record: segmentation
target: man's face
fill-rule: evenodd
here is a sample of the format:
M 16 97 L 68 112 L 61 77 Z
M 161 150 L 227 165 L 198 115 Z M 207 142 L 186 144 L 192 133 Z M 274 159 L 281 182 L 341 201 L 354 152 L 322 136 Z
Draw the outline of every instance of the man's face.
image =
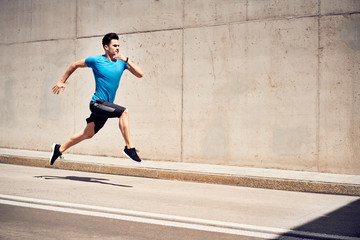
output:
M 119 53 L 119 41 L 115 39 L 112 39 L 110 43 L 109 44 L 104 46 L 105 50 L 110 54 L 108 55 L 114 55 Z

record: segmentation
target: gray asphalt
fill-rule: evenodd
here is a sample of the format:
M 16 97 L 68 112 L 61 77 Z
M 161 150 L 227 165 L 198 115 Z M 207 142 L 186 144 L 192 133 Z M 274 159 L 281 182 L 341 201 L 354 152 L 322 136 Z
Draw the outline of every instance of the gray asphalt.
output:
M 172 227 L 166 227 L 157 225 L 122 221 L 97 217 L 91 217 L 75 214 L 60 213 L 43 210 L 37 210 L 29 208 L 8 206 L 9 205 L 0 205 L 0 213 L 2 217 L 0 219 L 1 227 L 0 225 L 1 239 L 125 239 L 123 240 L 132 239 L 141 240 L 156 239 L 160 240 L 171 239 L 175 240 L 192 239 L 200 240 L 207 239 L 221 239 L 225 240 L 246 239 L 256 239 L 258 238 L 241 237 L 227 234 L 223 234 Z
M 0 164 L 0 239 L 164 239 L 355 239 L 360 237 L 360 197 L 292 192 L 264 189 L 255 189 L 242 187 L 163 180 L 112 175 Z M 211 232 L 212 226 L 227 230 L 246 231 L 251 235 L 231 234 Z M 177 227 L 145 222 L 158 220 L 181 225 Z M 135 216 L 146 220 L 144 222 L 115 219 L 119 216 L 127 218 Z M 220 222 L 217 224 L 196 223 L 197 219 Z M 233 223 L 244 227 L 225 227 L 220 224 Z M 204 226 L 206 230 L 197 230 L 191 227 L 199 225 Z M 116 217 L 100 217 L 96 214 L 109 215 Z M 126 214 L 115 211 L 133 211 Z M 251 234 L 261 234 L 259 238 Z M 285 232 L 276 232 L 282 228 Z M 178 220 L 181 216 L 186 220 Z M 85 210 L 86 214 L 78 213 Z M 267 234 L 275 237 L 269 238 Z M 25 208 L 22 204 L 29 205 Z

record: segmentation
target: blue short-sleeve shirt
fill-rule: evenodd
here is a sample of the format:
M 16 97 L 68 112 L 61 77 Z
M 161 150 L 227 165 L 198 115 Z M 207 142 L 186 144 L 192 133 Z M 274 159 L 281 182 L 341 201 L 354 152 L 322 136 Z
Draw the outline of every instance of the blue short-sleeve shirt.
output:
M 94 56 L 86 58 L 85 62 L 88 67 L 92 68 L 95 79 L 96 87 L 95 92 L 91 100 L 94 101 L 101 99 L 113 103 L 115 98 L 115 97 L 120 81 L 122 75 L 124 70 L 128 68 L 128 64 L 120 60 L 111 61 L 107 59 L 105 55 L 98 56 Z

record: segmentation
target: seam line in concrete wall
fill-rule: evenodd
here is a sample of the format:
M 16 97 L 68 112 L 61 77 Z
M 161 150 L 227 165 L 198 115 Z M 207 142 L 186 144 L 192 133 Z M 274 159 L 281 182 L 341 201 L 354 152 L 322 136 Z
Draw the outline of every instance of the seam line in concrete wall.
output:
M 10 46 L 19 44 L 30 43 L 47 42 L 53 41 L 66 40 L 72 40 L 75 38 L 59 38 L 55 39 L 49 39 L 33 40 L 21 42 L 5 43 L 1 43 L 0 46 Z
M 126 35 L 146 33 L 160 32 L 171 31 L 182 30 L 186 29 L 203 28 L 221 26 L 232 24 L 241 23 L 261 22 L 268 21 L 289 20 L 296 19 L 316 17 L 335 16 L 342 16 L 347 15 L 347 16 L 356 14 L 360 14 L 360 11 L 353 11 L 355 12 L 345 13 L 334 13 L 322 14 L 322 15 L 319 13 L 315 15 L 299 16 L 293 16 L 278 18 L 253 19 L 249 20 L 241 21 L 234 21 L 225 23 L 211 24 L 199 26 L 189 26 L 177 28 L 161 29 L 157 29 L 142 31 L 126 32 L 122 33 L 118 33 L 118 35 Z M 0 46 L 9 46 L 19 44 L 30 43 L 43 42 L 52 41 L 65 40 L 74 39 L 72 38 L 50 38 L 52 39 L 47 39 L 33 40 L 21 42 L 5 43 L 0 43 Z M 98 37 L 103 37 L 103 34 L 99 35 L 83 36 L 75 36 L 76 39 L 82 39 Z
M 77 55 L 78 43 L 77 39 L 78 33 L 78 0 L 76 0 L 75 3 L 75 18 L 76 16 L 75 22 L 75 26 L 74 43 L 75 47 L 73 56 L 74 54 L 74 56 L 76 62 L 78 57 Z M 73 127 L 73 133 L 77 132 L 76 131 L 76 107 L 74 103 L 73 106 Z M 73 103 L 77 102 L 76 101 L 76 96 L 75 91 L 76 93 L 75 87 L 73 87 Z
M 179 27 L 177 28 L 161 29 L 148 30 L 142 31 L 126 32 L 122 33 L 118 33 L 118 35 L 127 35 L 136 34 L 151 33 L 160 32 L 175 31 L 184 29 L 183 27 Z M 103 36 L 102 34 L 101 37 Z M 90 37 L 92 37 L 91 35 Z
M 33 1 L 31 0 L 30 2 L 31 6 L 30 4 L 31 8 L 30 21 L 30 27 L 31 25 L 32 27 L 33 21 Z M 30 39 L 34 38 L 33 37 L 33 28 L 31 27 L 30 34 Z
M 246 4 L 245 2 L 246 6 L 246 18 L 245 16 L 246 21 L 250 20 L 248 18 L 248 7 L 249 3 L 248 5 L 248 0 L 246 0 Z
M 180 127 L 180 161 L 183 162 L 183 126 L 184 120 L 183 116 L 184 110 L 184 70 L 184 45 L 185 47 L 184 38 L 184 26 L 183 24 L 182 35 L 182 56 L 181 77 L 181 111 L 180 116 L 181 114 L 180 122 L 181 120 Z M 183 12 L 182 17 L 183 23 L 184 25 L 185 13 L 185 0 L 183 0 Z
M 307 18 L 312 18 L 322 16 L 320 17 L 329 16 L 339 16 L 348 15 L 359 14 L 360 12 L 352 12 L 344 14 L 345 13 L 330 13 L 321 15 L 320 12 L 319 13 L 310 15 L 298 16 L 291 16 L 275 17 L 271 18 L 255 19 L 248 19 L 246 16 L 246 20 L 238 21 L 231 21 L 223 23 L 204 24 L 195 26 L 196 25 L 189 25 L 183 28 L 186 29 L 205 28 L 212 27 L 229 25 L 234 24 L 241 24 L 250 23 L 265 22 L 274 21 L 285 20 L 289 20 Z
M 77 33 L 78 35 L 78 0 L 76 0 L 75 11 L 76 18 L 75 21 L 75 33 L 74 35 L 76 40 L 78 36 Z
M 320 21 L 321 15 L 321 0 L 318 0 L 318 46 L 317 53 L 318 51 L 317 58 L 317 64 L 318 62 L 317 71 L 317 79 L 316 88 L 317 86 L 316 93 L 317 93 L 316 100 L 316 112 L 316 162 L 317 171 L 320 171 L 320 120 L 320 69 L 319 71 L 320 66 L 320 62 L 321 44 L 321 30 L 320 32 L 321 25 Z

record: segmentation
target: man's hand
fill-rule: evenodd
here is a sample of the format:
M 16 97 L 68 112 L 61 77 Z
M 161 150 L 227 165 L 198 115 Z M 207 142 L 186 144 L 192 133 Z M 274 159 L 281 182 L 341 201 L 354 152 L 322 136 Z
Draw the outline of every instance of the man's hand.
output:
M 120 60 L 124 62 L 126 62 L 126 58 L 127 59 L 123 54 L 119 53 L 116 54 L 112 57 L 115 59 L 116 59 Z
M 80 67 L 81 68 L 87 67 L 86 62 L 85 64 L 85 59 L 83 59 L 72 63 L 65 73 L 63 77 L 52 89 L 53 93 L 55 94 L 59 94 L 60 91 L 64 91 L 66 85 L 65 83 L 69 77 L 76 69 Z
M 52 88 L 53 93 L 55 94 L 59 94 L 60 91 L 64 91 L 66 84 L 60 81 Z

